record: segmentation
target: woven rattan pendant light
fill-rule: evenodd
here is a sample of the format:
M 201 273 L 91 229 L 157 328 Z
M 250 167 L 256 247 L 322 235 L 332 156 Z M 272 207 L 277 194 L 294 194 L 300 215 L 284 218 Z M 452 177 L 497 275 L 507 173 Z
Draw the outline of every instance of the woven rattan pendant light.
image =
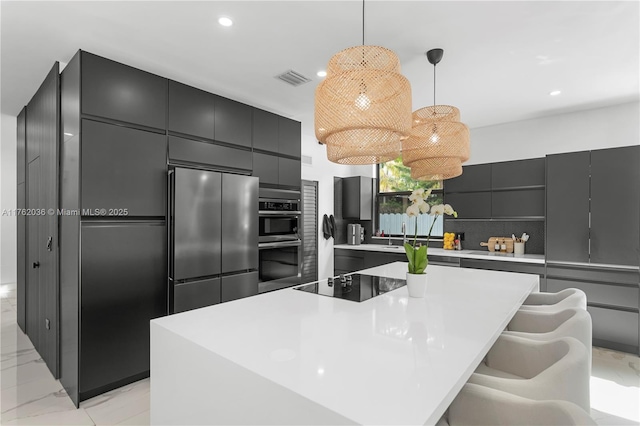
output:
M 377 46 L 365 46 L 364 41 L 364 0 L 363 3 L 363 38 L 362 45 L 349 48 L 337 53 L 329 60 L 326 79 L 317 86 L 315 94 L 315 131 L 318 141 L 326 145 L 328 160 L 341 164 L 375 164 L 389 161 L 398 157 L 402 148 L 401 140 L 407 137 L 411 129 L 411 89 L 409 81 L 400 74 L 400 64 L 397 55 L 389 49 Z
M 402 144 L 402 155 L 403 163 L 411 168 L 411 178 L 418 180 L 442 180 L 452 178 L 462 174 L 462 163 L 468 160 L 470 155 L 469 132 L 467 126 L 460 122 L 460 113 L 458 108 L 446 105 L 436 105 L 435 96 L 435 66 L 441 59 L 443 55 L 443 49 L 433 49 L 427 52 L 427 57 L 430 63 L 434 65 L 434 105 L 416 110 L 412 115 L 413 120 L 411 134 Z

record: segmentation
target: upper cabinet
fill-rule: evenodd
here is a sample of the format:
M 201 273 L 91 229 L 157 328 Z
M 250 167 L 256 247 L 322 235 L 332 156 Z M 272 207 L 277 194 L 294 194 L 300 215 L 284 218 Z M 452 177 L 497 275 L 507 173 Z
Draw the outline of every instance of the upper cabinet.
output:
M 99 209 L 105 210 L 103 216 L 164 216 L 166 208 L 166 136 L 160 134 L 83 119 L 82 126 L 83 130 L 81 147 L 81 203 L 83 209 L 93 209 L 96 216 Z
M 640 266 L 640 194 L 638 190 L 640 183 L 640 146 L 624 147 L 547 156 L 547 259 L 551 261 L 633 266 Z
M 86 52 L 82 52 L 82 113 L 91 115 L 159 129 L 166 129 L 168 80 L 141 70 L 106 59 Z
M 169 81 L 169 101 L 168 130 L 170 131 L 212 140 L 214 139 L 214 128 L 216 95 L 173 81 Z
M 301 154 L 301 124 L 300 122 L 283 117 L 279 117 L 279 153 L 282 154 L 300 158 Z
M 545 210 L 545 162 L 544 158 L 465 166 L 462 176 L 445 181 L 444 188 L 446 202 L 455 206 L 461 219 L 515 219 L 522 218 L 538 220 L 544 218 Z
M 254 109 L 253 118 L 253 148 L 257 150 L 264 151 L 271 153 L 300 158 L 301 154 L 301 123 L 260 109 Z
M 253 175 L 260 178 L 260 185 L 276 185 L 291 188 L 300 188 L 301 184 L 301 123 L 254 107 L 253 114 Z
M 356 176 L 352 177 L 342 178 L 342 217 L 345 219 L 372 220 L 373 200 L 373 189 L 374 179 L 367 177 Z
M 214 139 L 217 141 L 250 148 L 252 147 L 252 107 L 223 97 L 216 97 L 215 116 Z
M 253 112 L 253 148 L 257 150 L 262 150 L 277 153 L 279 152 L 279 117 L 275 114 L 255 108 Z
M 491 191 L 491 164 L 481 164 L 479 165 L 464 166 L 463 173 L 461 176 L 451 179 L 445 181 L 445 192 Z
M 545 214 L 545 158 L 493 163 L 491 169 L 491 185 L 492 191 L 491 212 L 492 218 L 510 218 L 519 217 L 544 218 Z
M 454 206 L 458 213 L 460 219 L 487 219 L 491 218 L 491 164 L 482 164 L 480 165 L 465 166 L 462 176 L 444 181 L 445 201 Z
M 491 164 L 491 190 L 505 190 L 531 188 L 544 189 L 545 183 L 545 158 L 538 158 L 536 159 L 521 160 L 496 163 Z

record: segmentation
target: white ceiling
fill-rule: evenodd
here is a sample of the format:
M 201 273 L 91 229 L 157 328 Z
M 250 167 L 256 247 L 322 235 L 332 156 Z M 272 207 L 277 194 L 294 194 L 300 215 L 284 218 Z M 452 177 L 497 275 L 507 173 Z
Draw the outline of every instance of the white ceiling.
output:
M 1 112 L 16 115 L 29 100 L 55 61 L 68 62 L 78 48 L 311 124 L 313 113 L 314 91 L 320 78 L 316 76 L 335 52 L 362 42 L 362 2 L 358 1 L 131 1 L 13 2 L 1 1 Z M 433 69 L 423 53 L 439 46 L 446 51 L 437 73 L 437 103 L 459 106 L 463 121 L 472 128 L 639 100 L 640 58 L 640 3 L 636 1 L 367 1 L 365 5 L 365 43 L 387 47 L 399 54 L 403 73 L 412 84 L 414 110 L 433 103 Z M 296 88 L 273 78 L 290 68 L 314 80 Z M 235 24 L 227 29 L 217 24 L 218 16 L 231 16 Z M 549 97 L 551 90 L 562 90 L 561 96 Z

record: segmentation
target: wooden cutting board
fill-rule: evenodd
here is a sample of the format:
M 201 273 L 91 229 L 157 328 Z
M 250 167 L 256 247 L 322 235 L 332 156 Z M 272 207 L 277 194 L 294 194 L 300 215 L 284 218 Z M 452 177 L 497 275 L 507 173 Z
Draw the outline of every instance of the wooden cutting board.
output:
M 506 246 L 506 253 L 513 253 L 513 247 L 514 240 L 510 237 L 490 237 L 488 242 L 481 242 L 480 245 L 484 247 L 488 247 L 490 252 L 502 251 L 500 250 L 495 250 L 496 242 L 501 248 L 503 244 Z

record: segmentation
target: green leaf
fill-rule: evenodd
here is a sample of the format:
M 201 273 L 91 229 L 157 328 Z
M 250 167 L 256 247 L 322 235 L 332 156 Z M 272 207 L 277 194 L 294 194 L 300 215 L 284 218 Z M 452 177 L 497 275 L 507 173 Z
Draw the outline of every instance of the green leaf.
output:
M 414 273 L 414 263 L 415 265 L 414 258 L 414 247 L 409 244 L 410 243 L 406 243 L 405 242 L 404 247 L 407 257 L 409 263 L 408 272 L 410 273 Z
M 423 245 L 416 250 L 414 254 L 415 263 L 414 264 L 415 272 L 413 273 L 422 274 L 427 266 L 427 246 Z

